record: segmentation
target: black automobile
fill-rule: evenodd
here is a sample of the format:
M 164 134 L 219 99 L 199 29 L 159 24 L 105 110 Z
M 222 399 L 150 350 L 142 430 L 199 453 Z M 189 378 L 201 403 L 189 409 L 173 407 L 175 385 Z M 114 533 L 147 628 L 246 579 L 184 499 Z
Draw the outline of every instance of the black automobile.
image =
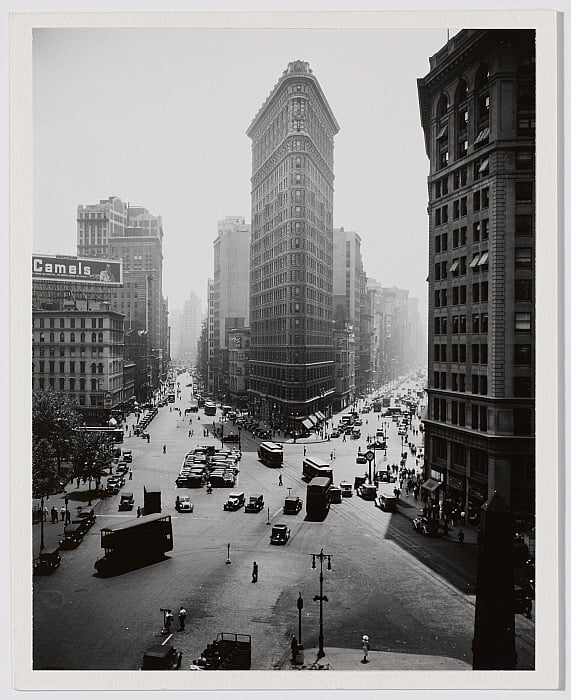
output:
M 43 550 L 40 554 L 38 560 L 34 562 L 33 569 L 34 575 L 50 575 L 59 567 L 61 560 L 59 552 L 59 546 L 52 550 Z
M 143 658 L 141 670 L 176 670 L 180 669 L 182 658 L 182 653 L 177 651 L 172 645 L 166 645 L 156 645 L 148 649 Z
M 427 518 L 426 516 L 420 515 L 412 520 L 412 526 L 415 531 L 426 536 L 438 537 L 440 526 L 437 520 Z
M 303 503 L 301 498 L 297 496 L 289 496 L 285 498 L 283 510 L 283 514 L 297 514 L 301 510 Z
M 272 531 L 270 539 L 270 544 L 286 544 L 290 537 L 290 528 L 283 524 L 277 524 L 272 527 Z
M 263 509 L 264 505 L 264 500 L 262 494 L 253 494 L 249 496 L 249 501 L 245 507 L 245 512 L 255 512 L 253 513 L 259 512 Z

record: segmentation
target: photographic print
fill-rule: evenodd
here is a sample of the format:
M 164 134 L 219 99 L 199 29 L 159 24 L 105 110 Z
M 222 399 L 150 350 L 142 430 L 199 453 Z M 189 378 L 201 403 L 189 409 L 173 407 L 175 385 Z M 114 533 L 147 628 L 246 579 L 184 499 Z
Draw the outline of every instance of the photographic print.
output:
M 26 328 L 20 391 L 29 391 L 26 478 L 18 486 L 29 549 L 17 556 L 30 583 L 29 664 L 20 671 L 20 688 L 218 688 L 235 679 L 236 687 L 415 687 L 422 670 L 424 687 L 547 687 L 557 682 L 557 623 L 550 645 L 540 647 L 549 613 L 535 587 L 557 599 L 557 571 L 544 568 L 537 454 L 556 430 L 537 404 L 549 400 L 558 353 L 545 343 L 556 331 L 556 276 L 556 215 L 540 193 L 538 174 L 555 152 L 549 119 L 542 122 L 538 105 L 555 106 L 554 79 L 545 70 L 556 48 L 552 13 L 449 16 L 373 15 L 369 23 L 348 14 L 320 24 L 319 16 L 232 15 L 228 20 L 186 15 L 160 26 L 153 18 L 69 17 L 67 22 L 22 16 L 13 26 L 26 37 L 27 92 L 17 104 L 29 109 L 26 151 L 17 157 L 32 170 L 28 241 L 12 254 L 22 266 L 30 309 L 20 301 Z M 557 455 L 552 444 L 544 472 L 557 480 Z M 536 230 L 554 224 L 541 242 Z M 553 173 L 540 184 L 554 188 Z

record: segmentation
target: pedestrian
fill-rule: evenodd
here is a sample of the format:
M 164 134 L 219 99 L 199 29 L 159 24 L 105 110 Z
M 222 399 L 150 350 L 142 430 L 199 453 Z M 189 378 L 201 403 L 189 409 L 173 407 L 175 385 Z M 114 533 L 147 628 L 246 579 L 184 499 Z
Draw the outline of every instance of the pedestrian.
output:
M 254 561 L 253 565 L 252 574 L 252 582 L 257 582 L 258 580 L 258 567 L 257 562 Z
M 133 476 L 133 473 L 132 468 L 129 468 L 129 480 L 132 480 Z
M 303 451 L 303 455 L 306 456 L 306 447 L 304 444 Z
M 283 486 L 283 479 L 281 474 L 279 474 L 278 484 L 279 486 Z
M 54 507 L 52 507 L 51 512 L 51 519 L 52 523 L 57 523 L 58 521 L 58 512 L 56 508 Z
M 137 517 L 138 519 L 141 515 L 141 508 L 139 505 L 137 508 Z
M 66 525 L 70 524 L 71 522 L 71 514 L 69 510 L 66 510 L 65 513 L 65 521 Z
M 164 626 L 167 634 L 170 633 L 170 628 L 174 619 L 174 617 L 171 610 L 170 609 L 166 611 L 166 612 L 164 620 Z
M 297 661 L 298 650 L 299 648 L 298 643 L 296 638 L 295 635 L 292 635 L 291 640 L 291 648 L 292 656 L 291 663 L 296 665 Z
M 188 432 L 188 436 L 190 439 L 191 435 L 191 430 L 189 430 Z
M 346 442 L 346 433 L 344 433 L 343 436 L 342 442 Z
M 183 606 L 181 606 L 178 614 L 179 626 L 180 631 L 184 631 L 185 628 L 185 624 L 187 616 L 187 612 Z
M 361 663 L 365 664 L 368 663 L 369 643 L 369 638 L 367 635 L 363 635 L 362 640 L 363 659 Z
M 330 459 L 332 462 L 333 458 L 333 452 L 331 452 L 330 455 Z
M 166 454 L 167 450 L 167 447 L 165 443 L 163 446 L 163 454 Z
M 464 542 L 465 536 L 463 531 L 461 527 L 460 529 L 457 536 L 458 541 L 461 547 L 462 547 Z
M 64 506 L 62 506 L 60 510 L 60 517 L 61 521 L 65 524 L 66 518 L 66 507 Z
M 42 513 L 42 517 L 44 522 L 47 522 L 49 511 L 47 507 L 47 505 L 44 505 Z
M 147 434 L 147 442 L 150 443 L 150 434 Z
M 77 480 L 77 489 L 79 489 L 80 483 L 80 477 L 78 477 Z

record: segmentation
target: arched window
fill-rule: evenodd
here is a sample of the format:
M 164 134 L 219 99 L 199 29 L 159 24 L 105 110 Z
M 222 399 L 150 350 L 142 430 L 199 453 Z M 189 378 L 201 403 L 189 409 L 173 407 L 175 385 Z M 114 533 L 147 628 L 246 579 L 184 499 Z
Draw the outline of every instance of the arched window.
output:
M 85 391 L 85 378 L 80 378 L 80 391 Z
M 65 335 L 62 331 L 62 333 L 60 333 L 60 342 L 63 343 L 65 342 Z
M 49 340 L 51 343 L 55 342 L 55 337 L 53 332 L 50 332 L 49 339 Z
M 91 372 L 92 374 L 96 374 L 97 370 L 96 363 L 92 363 L 91 366 Z
M 456 135 L 457 146 L 456 151 L 456 158 L 462 158 L 467 154 L 468 146 L 468 123 L 469 119 L 468 100 L 468 86 L 466 80 L 462 79 L 459 83 L 456 90 L 455 99 L 456 127 L 457 130 Z
M 103 343 L 103 332 L 99 332 L 98 335 L 98 341 L 99 343 Z
M 100 363 L 98 365 L 98 373 L 101 374 L 103 373 L 103 365 L 104 364 Z
M 75 342 L 75 334 L 76 333 L 72 332 L 70 334 L 70 342 L 73 343 Z
M 80 341 L 81 343 L 85 343 L 85 334 L 83 331 L 80 335 Z
M 90 380 L 91 384 L 91 391 L 96 391 L 97 389 L 97 379 L 92 379 Z
M 96 343 L 97 341 L 97 335 L 94 331 L 91 335 L 91 341 L 92 343 Z

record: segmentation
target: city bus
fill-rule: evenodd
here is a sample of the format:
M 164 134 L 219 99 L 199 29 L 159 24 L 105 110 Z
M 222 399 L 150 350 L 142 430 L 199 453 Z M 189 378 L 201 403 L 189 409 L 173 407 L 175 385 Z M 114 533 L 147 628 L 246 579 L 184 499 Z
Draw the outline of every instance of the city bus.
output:
M 215 402 L 211 401 L 206 401 L 204 404 L 204 411 L 205 415 L 210 416 L 215 416 L 216 414 L 216 406 Z
M 333 471 L 328 462 L 317 458 L 307 457 L 303 459 L 302 472 L 303 477 L 310 481 L 312 479 L 316 477 L 326 477 L 333 481 Z
M 82 426 L 74 429 L 76 432 L 91 433 L 108 436 L 112 439 L 114 443 L 122 443 L 124 438 L 124 433 L 122 428 L 99 426 Z
M 306 504 L 306 513 L 309 520 L 321 520 L 325 518 L 329 511 L 331 500 L 331 488 L 332 482 L 331 478 L 324 476 L 319 476 L 312 479 L 307 487 Z
M 173 549 L 173 538 L 171 516 L 155 514 L 129 519 L 118 524 L 106 527 L 101 530 L 101 546 L 104 550 L 104 556 L 96 561 L 95 566 L 98 573 L 102 575 L 139 566 L 162 558 L 165 553 Z
M 283 466 L 283 446 L 279 444 L 271 442 L 263 442 L 259 445 L 258 452 L 258 456 L 261 462 L 268 466 L 273 467 Z

